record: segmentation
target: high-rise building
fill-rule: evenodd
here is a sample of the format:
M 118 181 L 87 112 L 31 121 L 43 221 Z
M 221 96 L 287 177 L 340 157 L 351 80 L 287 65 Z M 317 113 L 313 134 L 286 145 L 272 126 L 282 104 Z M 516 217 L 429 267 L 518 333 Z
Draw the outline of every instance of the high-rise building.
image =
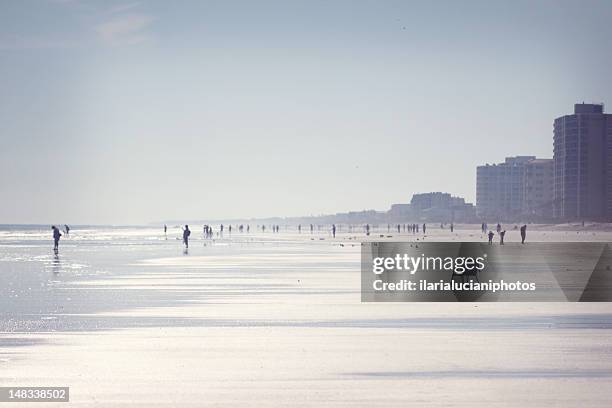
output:
M 523 204 L 522 208 L 523 216 L 528 220 L 543 220 L 552 218 L 554 181 L 554 163 L 553 159 L 535 159 L 525 162 L 523 188 Z
M 507 157 L 503 163 L 489 165 L 477 166 L 477 181 L 476 204 L 478 216 L 492 218 L 496 220 L 512 219 L 519 216 L 522 212 L 524 188 L 523 185 L 525 163 L 536 158 L 534 156 Z
M 558 117 L 554 122 L 554 189 L 553 212 L 554 217 L 563 220 L 612 220 L 612 115 L 604 113 L 604 104 L 587 104 L 583 103 L 574 105 L 574 114 Z

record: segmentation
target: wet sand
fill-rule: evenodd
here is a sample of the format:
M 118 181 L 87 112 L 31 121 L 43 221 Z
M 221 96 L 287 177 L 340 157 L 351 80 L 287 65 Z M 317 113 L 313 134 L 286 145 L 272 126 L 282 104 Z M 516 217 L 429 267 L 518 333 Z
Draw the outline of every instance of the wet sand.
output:
M 235 234 L 213 243 L 201 240 L 195 231 L 188 255 L 184 253 L 174 229 L 167 240 L 155 229 L 96 229 L 75 232 L 61 243 L 59 258 L 54 258 L 45 231 L 0 231 L 0 384 L 26 386 L 70 386 L 71 406 L 316 406 L 437 406 L 608 407 L 612 398 L 612 305 L 605 303 L 360 303 L 360 234 L 339 234 L 335 241 L 326 233 Z M 599 231 L 528 231 L 532 241 L 612 241 L 612 233 Z M 479 231 L 458 228 L 454 233 L 430 226 L 426 240 L 482 240 Z M 422 235 L 387 233 L 385 227 L 383 240 L 423 240 Z M 518 241 L 518 232 L 508 231 L 506 242 Z M 368 239 L 382 239 L 375 232 Z

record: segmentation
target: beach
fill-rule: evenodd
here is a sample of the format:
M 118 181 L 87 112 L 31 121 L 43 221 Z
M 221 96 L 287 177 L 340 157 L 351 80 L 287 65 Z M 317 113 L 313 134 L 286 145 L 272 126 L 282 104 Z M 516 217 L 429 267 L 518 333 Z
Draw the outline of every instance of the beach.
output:
M 4 386 L 69 386 L 71 406 L 289 406 L 542 407 L 607 407 L 612 396 L 612 306 L 608 303 L 361 303 L 360 298 L 360 250 L 362 241 L 487 241 L 477 226 L 457 225 L 454 232 L 428 224 L 427 235 L 391 232 L 381 226 L 366 237 L 358 227 L 350 234 L 343 227 L 334 239 L 327 228 L 311 233 L 281 226 L 279 233 L 257 231 L 252 224 L 250 234 L 237 232 L 209 240 L 194 225 L 188 252 L 183 249 L 178 226 L 169 227 L 167 240 L 160 227 L 101 227 L 73 228 L 69 237 L 62 237 L 58 256 L 53 254 L 49 230 L 39 227 L 5 227 L 0 229 L 0 385 Z M 531 242 L 612 242 L 612 232 L 596 225 L 582 226 L 529 226 L 527 245 Z M 507 243 L 521 242 L 519 233 L 508 226 Z

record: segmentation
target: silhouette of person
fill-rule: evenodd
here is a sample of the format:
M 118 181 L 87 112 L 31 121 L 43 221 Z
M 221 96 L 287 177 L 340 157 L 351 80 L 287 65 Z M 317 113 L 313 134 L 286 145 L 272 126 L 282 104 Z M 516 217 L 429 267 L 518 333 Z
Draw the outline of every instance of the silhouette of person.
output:
M 164 233 L 166 240 L 167 238 L 167 225 L 164 224 Z
M 501 230 L 501 224 L 498 223 L 496 229 L 497 232 L 499 233 Z
M 493 237 L 494 237 L 494 233 L 491 231 L 489 231 L 488 236 L 488 241 L 489 245 L 492 245 Z
M 526 233 L 527 225 L 523 225 L 522 227 L 521 225 L 520 231 L 521 239 L 521 243 L 524 244 L 526 237 Z
M 332 232 L 334 239 L 336 235 L 336 227 L 334 223 L 332 226 Z
M 62 235 L 60 231 L 56 226 L 52 226 L 54 243 L 54 251 L 57 252 L 58 252 L 59 248 L 59 242 L 60 238 Z
M 427 233 L 426 232 L 426 224 L 424 223 L 422 227 L 423 229 L 423 234 Z
M 187 224 L 186 224 L 183 231 L 183 241 L 184 243 L 186 248 L 188 248 L 188 243 L 189 237 L 191 233 Z
M 499 233 L 500 237 L 500 245 L 504 245 L 504 239 L 506 232 L 506 230 L 504 230 Z
M 450 225 L 450 230 L 452 234 L 454 230 L 454 225 L 452 222 Z
M 65 224 L 64 226 L 65 228 L 66 236 L 69 236 L 70 228 L 69 226 Z

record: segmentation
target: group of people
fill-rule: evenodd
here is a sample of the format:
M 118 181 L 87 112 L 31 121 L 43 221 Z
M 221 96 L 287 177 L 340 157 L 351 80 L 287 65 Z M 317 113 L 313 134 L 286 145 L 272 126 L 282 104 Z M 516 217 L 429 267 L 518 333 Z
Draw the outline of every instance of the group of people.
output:
M 59 242 L 63 234 L 57 226 L 51 226 L 54 243 L 54 250 L 57 254 L 59 250 Z M 403 230 L 407 230 L 413 233 L 419 233 L 419 224 L 397 224 L 396 228 L 399 234 Z M 495 233 L 488 229 L 488 223 L 481 223 L 481 231 L 488 235 L 488 243 L 492 246 Z M 184 224 L 182 236 L 185 247 L 188 248 L 191 232 L 188 225 Z M 212 225 L 203 225 L 203 233 L 205 238 L 210 239 L 214 238 L 214 231 Z M 504 245 L 504 241 L 506 230 L 503 230 L 499 222 L 496 227 L 496 231 L 500 238 L 500 245 Z M 527 225 L 520 226 L 521 244 L 525 244 Z M 241 233 L 245 231 L 250 232 L 250 226 L 241 224 L 237 227 Z M 338 227 L 332 223 L 331 233 L 335 239 Z M 280 225 L 272 225 L 272 231 L 277 234 L 280 230 Z M 370 224 L 365 224 L 364 229 L 366 235 L 370 235 Z M 65 236 L 69 236 L 70 228 L 68 225 L 64 225 Z M 223 237 L 224 226 L 222 223 L 219 228 L 219 235 Z M 266 225 L 257 225 L 258 229 L 265 233 Z M 421 227 L 424 235 L 426 232 L 426 225 L 424 222 Z M 167 240 L 167 225 L 164 225 L 164 234 Z M 314 225 L 310 223 L 310 232 L 313 233 L 314 229 Z M 454 224 L 450 223 L 450 231 L 454 232 Z M 229 225 L 228 230 L 231 235 L 232 227 L 233 226 Z M 297 231 L 301 233 L 302 226 L 300 224 Z M 390 230 L 391 226 L 388 224 L 387 229 Z M 441 228 L 444 228 L 444 224 L 441 224 Z M 353 230 L 350 225 L 349 231 Z M 519 228 L 515 225 L 515 229 Z
M 397 233 L 401 233 L 403 229 L 404 232 L 409 231 L 407 232 L 418 233 L 421 229 L 425 234 L 426 232 L 427 225 L 424 223 L 421 225 L 414 223 L 412 224 L 397 224 L 396 227 Z M 387 232 L 391 232 L 391 226 L 389 223 L 387 226 Z M 451 223 L 451 232 L 453 228 Z M 444 224 L 441 224 L 441 229 L 443 225 Z
M 418 233 L 420 232 L 420 228 L 419 224 L 413 223 L 415 224 L 408 224 L 407 227 L 408 231 L 414 233 Z M 424 235 L 426 232 L 426 227 L 427 227 L 425 223 L 423 223 L 421 227 L 423 229 L 421 229 Z M 398 227 L 398 231 L 399 233 L 399 229 Z
M 500 245 L 504 245 L 504 241 L 506 230 L 502 228 L 501 224 L 498 223 L 496 227 L 497 232 L 500 237 Z M 525 224 L 520 227 L 521 244 L 525 244 L 526 236 L 527 225 Z M 489 230 L 487 234 L 488 240 L 489 245 L 492 245 L 495 234 L 493 231 Z M 488 228 L 486 223 L 482 223 L 482 232 L 485 233 Z M 517 229 L 517 226 L 514 227 Z
M 212 226 L 208 225 L 204 225 L 203 228 L 203 232 L 204 236 L 206 239 L 210 239 L 214 236 L 214 232 Z
M 186 223 L 182 229 L 183 231 L 183 243 L 187 249 L 189 245 L 189 239 L 191 232 L 188 225 Z M 212 239 L 214 236 L 214 228 L 210 225 L 203 225 L 203 232 L 204 238 L 208 239 Z M 250 233 L 250 225 L 244 225 L 242 224 L 237 227 L 240 233 L 245 231 Z M 224 225 L 220 223 L 219 229 L 218 236 L 222 237 L 225 229 Z M 277 234 L 280 230 L 280 225 L 272 225 L 272 231 Z M 232 225 L 228 225 L 227 228 L 228 233 L 231 235 L 233 229 Z M 257 226 L 263 232 L 265 232 L 266 226 L 265 225 Z M 164 234 L 167 240 L 167 225 L 164 225 Z M 334 237 L 335 235 L 335 225 L 334 227 Z

